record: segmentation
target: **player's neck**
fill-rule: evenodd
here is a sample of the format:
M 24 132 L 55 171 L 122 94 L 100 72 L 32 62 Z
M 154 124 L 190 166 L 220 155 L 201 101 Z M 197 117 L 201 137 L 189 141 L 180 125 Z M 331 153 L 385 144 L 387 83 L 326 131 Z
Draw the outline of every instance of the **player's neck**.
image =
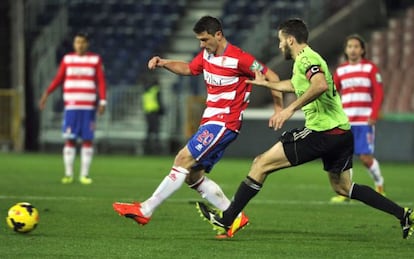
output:
M 303 44 L 298 44 L 292 48 L 292 56 L 293 60 L 295 60 L 297 56 L 301 54 L 308 45 L 305 43 L 301 43 Z
M 348 60 L 349 64 L 353 65 L 358 64 L 362 61 L 362 58 L 357 58 L 359 59 L 355 59 L 351 60 L 351 59 Z
M 220 56 L 223 55 L 228 45 L 228 43 L 226 39 L 223 39 L 221 43 L 220 41 L 220 43 L 215 54 L 216 56 Z
M 87 51 L 81 52 L 76 52 L 75 50 L 76 55 L 81 56 L 82 56 L 86 55 Z

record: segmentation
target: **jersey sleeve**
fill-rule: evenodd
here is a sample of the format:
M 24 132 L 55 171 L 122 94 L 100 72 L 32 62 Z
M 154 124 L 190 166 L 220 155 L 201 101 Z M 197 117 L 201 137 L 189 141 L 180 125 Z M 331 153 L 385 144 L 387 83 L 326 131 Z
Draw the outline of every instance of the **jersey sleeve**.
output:
M 264 74 L 266 73 L 268 69 L 265 65 L 258 61 L 255 57 L 248 53 L 244 52 L 240 57 L 238 67 L 241 72 L 249 77 L 255 78 L 255 71 L 258 70 Z
M 60 64 L 56 75 L 46 90 L 48 94 L 52 93 L 59 85 L 61 85 L 65 77 L 66 67 L 64 60 L 63 58 Z
M 101 100 L 106 100 L 106 85 L 104 73 L 103 64 L 102 60 L 99 56 L 99 60 L 97 64 L 96 73 L 96 78 L 98 86 L 98 91 L 100 101 Z
M 383 88 L 382 79 L 379 71 L 377 67 L 375 65 L 370 73 L 370 77 L 372 85 L 372 112 L 370 118 L 377 120 L 378 118 L 381 107 L 383 100 L 384 93 L 383 92 Z
M 197 54 L 189 64 L 189 67 L 192 75 L 198 75 L 202 73 L 203 69 L 203 57 L 204 49 Z
M 321 67 L 321 63 L 319 59 L 310 56 L 304 55 L 299 60 L 299 69 L 300 73 L 305 75 L 307 80 L 310 81 L 313 76 L 318 73 L 324 73 L 324 72 Z
M 335 72 L 333 76 L 333 80 L 337 91 L 340 93 L 342 87 L 341 86 L 341 81 L 338 74 L 337 70 L 335 70 Z

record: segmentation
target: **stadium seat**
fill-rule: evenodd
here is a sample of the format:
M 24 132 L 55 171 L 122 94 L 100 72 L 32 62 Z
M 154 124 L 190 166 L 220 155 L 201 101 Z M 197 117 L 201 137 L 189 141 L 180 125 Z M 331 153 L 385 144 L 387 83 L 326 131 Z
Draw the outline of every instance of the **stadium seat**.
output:
M 387 56 L 383 54 L 386 53 L 386 32 L 384 31 L 373 31 L 371 34 L 371 39 L 368 45 L 368 49 L 367 51 L 369 55 L 369 59 L 370 57 L 376 65 L 377 64 L 381 69 L 384 69 L 386 64 L 387 58 Z
M 147 60 L 156 49 L 160 50 L 162 45 L 172 33 L 174 26 L 175 28 L 178 18 L 183 14 L 187 0 L 179 0 L 172 2 L 167 0 L 151 1 L 145 1 L 125 0 L 121 1 L 113 0 L 88 0 L 76 1 L 66 1 L 68 9 L 69 23 L 72 31 L 87 31 L 91 37 L 91 49 L 102 55 L 105 65 L 105 71 L 109 84 L 128 83 L 135 84 L 140 69 L 147 69 L 140 64 L 146 64 Z M 121 66 L 117 59 L 121 59 L 125 67 Z M 139 51 L 144 54 L 136 56 Z M 154 34 L 154 31 L 159 31 L 159 34 Z M 125 68 L 130 68 L 127 73 Z M 137 57 L 137 61 L 131 57 Z
M 412 92 L 413 94 L 411 83 L 412 85 L 412 73 L 414 73 L 414 72 L 413 68 L 409 70 L 405 71 L 398 94 L 398 101 L 396 107 L 396 111 L 404 113 L 409 111 L 410 109 Z

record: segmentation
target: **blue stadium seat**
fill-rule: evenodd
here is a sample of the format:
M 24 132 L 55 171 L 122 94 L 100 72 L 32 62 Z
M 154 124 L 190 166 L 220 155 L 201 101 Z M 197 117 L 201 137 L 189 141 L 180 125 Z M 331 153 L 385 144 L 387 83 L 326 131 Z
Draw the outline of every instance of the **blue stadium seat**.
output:
M 183 14 L 187 0 L 178 0 L 173 2 L 168 0 L 148 1 L 122 0 L 65 0 L 69 13 L 69 24 L 72 31 L 87 31 L 91 37 L 91 50 L 101 55 L 104 61 L 107 80 L 109 84 L 113 85 L 121 83 L 128 83 L 135 84 L 139 73 L 146 68 L 147 61 L 154 52 L 160 50 L 174 29 L 181 14 Z

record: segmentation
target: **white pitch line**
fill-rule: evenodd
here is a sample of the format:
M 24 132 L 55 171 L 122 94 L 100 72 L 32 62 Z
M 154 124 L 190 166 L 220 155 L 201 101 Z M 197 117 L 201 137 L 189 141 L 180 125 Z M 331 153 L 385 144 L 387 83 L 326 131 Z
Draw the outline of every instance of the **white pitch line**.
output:
M 108 200 L 109 198 L 88 197 L 82 196 L 35 196 L 26 196 L 0 195 L 0 200 L 10 199 L 17 200 L 25 201 L 36 200 L 43 200 L 45 201 L 50 200 L 82 201 L 104 200 Z M 322 201 L 318 201 L 314 200 L 310 201 L 300 200 L 285 200 L 257 199 L 250 202 L 256 204 L 261 204 L 278 205 L 276 204 L 285 205 L 304 205 L 308 204 L 315 205 L 333 205 L 328 200 Z M 165 202 L 182 203 L 188 202 L 192 203 L 203 199 L 198 199 L 190 198 L 186 199 L 182 198 L 180 199 L 174 198 L 176 199 L 169 199 Z M 114 197 L 114 201 L 131 201 L 136 200 L 133 198 L 118 198 Z M 345 204 L 349 205 L 358 205 L 363 204 L 357 201 L 353 201 Z M 414 202 L 398 202 L 406 206 L 411 206 Z

